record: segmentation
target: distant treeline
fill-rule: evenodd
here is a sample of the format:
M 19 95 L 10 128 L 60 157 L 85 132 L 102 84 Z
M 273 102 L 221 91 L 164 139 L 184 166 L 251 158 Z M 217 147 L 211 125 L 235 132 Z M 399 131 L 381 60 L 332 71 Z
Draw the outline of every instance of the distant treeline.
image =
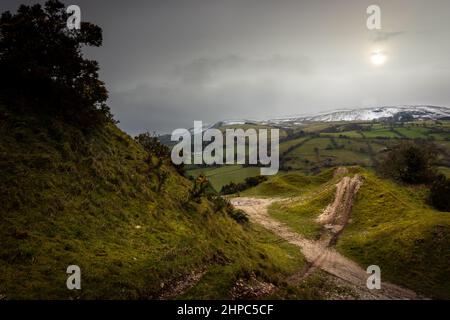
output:
M 228 184 L 223 186 L 221 190 L 221 193 L 225 195 L 230 194 L 234 194 L 245 190 L 258 185 L 259 184 L 267 180 L 267 176 L 256 176 L 254 177 L 250 177 L 246 178 L 244 182 L 240 183 L 236 183 L 232 182 Z

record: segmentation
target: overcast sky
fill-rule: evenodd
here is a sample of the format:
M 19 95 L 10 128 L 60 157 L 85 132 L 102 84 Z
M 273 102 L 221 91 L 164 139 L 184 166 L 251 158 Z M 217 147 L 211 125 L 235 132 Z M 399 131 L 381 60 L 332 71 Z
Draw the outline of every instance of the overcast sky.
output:
M 101 77 L 106 83 L 110 93 L 109 104 L 122 129 L 133 135 L 144 130 L 169 132 L 176 128 L 192 128 L 194 120 L 201 120 L 207 123 L 225 119 L 261 119 L 312 113 L 339 108 L 405 104 L 425 104 L 450 106 L 450 0 L 388 0 L 384 1 L 348 0 L 331 1 L 319 0 L 272 1 L 259 0 L 188 0 L 130 1 L 72 1 L 65 4 L 78 4 L 81 8 L 82 20 L 96 23 L 103 28 L 104 40 L 103 47 L 87 50 L 86 55 L 99 61 L 101 68 Z M 372 4 L 378 4 L 382 11 L 382 28 L 380 32 L 368 30 L 366 26 L 366 8 Z M 386 63 L 376 67 L 370 60 L 371 53 L 380 49 L 387 57 Z M 19 3 L 31 3 L 35 1 L 2 0 L 0 8 L 15 11 Z

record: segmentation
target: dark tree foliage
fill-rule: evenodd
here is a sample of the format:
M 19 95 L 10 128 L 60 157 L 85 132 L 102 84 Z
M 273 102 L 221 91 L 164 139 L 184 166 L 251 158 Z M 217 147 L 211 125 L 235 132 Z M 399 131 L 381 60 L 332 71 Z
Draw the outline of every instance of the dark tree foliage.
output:
M 249 222 L 249 218 L 247 215 L 243 210 L 239 209 L 233 209 L 235 210 L 228 211 L 229 216 L 237 222 L 243 224 L 247 223 Z
M 430 201 L 433 206 L 438 210 L 450 212 L 450 180 L 443 175 L 439 175 L 434 181 L 431 187 L 430 192 Z
M 170 148 L 165 145 L 161 144 L 157 135 L 155 134 L 151 134 L 148 132 L 140 134 L 134 138 L 150 155 L 151 155 L 155 156 L 160 159 L 166 159 L 170 157 Z
M 224 212 L 233 219 L 237 222 L 241 224 L 245 224 L 250 221 L 249 220 L 249 219 L 245 212 L 239 209 L 234 208 L 234 206 L 226 199 L 220 196 L 214 195 L 209 197 L 209 199 L 213 204 L 215 212 Z
M 155 133 L 151 134 L 148 132 L 137 135 L 134 140 L 139 143 L 149 155 L 148 162 L 152 167 L 161 168 L 163 163 L 169 164 L 174 167 L 179 174 L 183 176 L 185 175 L 185 171 L 184 164 L 177 165 L 171 162 L 170 155 L 170 148 L 160 142 L 159 137 Z M 153 160 L 157 160 L 155 164 Z M 155 157 L 154 159 L 151 157 Z
M 67 28 L 67 20 L 69 16 L 64 5 L 56 0 L 49 0 L 42 6 L 38 4 L 30 6 L 21 5 L 16 13 L 3 12 L 0 19 L 0 97 L 6 105 L 16 112 L 28 112 L 46 117 L 57 118 L 76 123 L 83 126 L 92 126 L 112 119 L 109 109 L 105 103 L 108 96 L 104 83 L 99 80 L 98 73 L 99 67 L 96 61 L 85 59 L 81 50 L 83 46 L 92 46 L 99 47 L 102 43 L 102 31 L 100 27 L 87 22 L 82 22 L 79 30 Z
M 381 174 L 385 176 L 401 182 L 413 184 L 428 183 L 432 181 L 436 174 L 433 165 L 435 163 L 437 155 L 436 149 L 433 145 L 422 142 L 402 142 L 390 150 L 385 157 L 379 164 L 379 170 Z
M 221 190 L 221 193 L 226 195 L 228 194 L 232 194 L 240 192 L 255 186 L 267 180 L 267 176 L 256 176 L 254 177 L 249 177 L 245 179 L 243 183 L 237 183 L 231 182 L 228 184 L 223 186 Z

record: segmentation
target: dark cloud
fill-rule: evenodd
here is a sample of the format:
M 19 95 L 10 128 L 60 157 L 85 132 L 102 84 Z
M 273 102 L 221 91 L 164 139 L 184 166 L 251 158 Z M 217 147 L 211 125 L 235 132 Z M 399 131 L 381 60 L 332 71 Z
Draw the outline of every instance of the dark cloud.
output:
M 132 134 L 146 130 L 168 132 L 177 127 L 192 127 L 194 119 L 209 122 L 232 118 L 273 118 L 288 115 L 311 113 L 337 108 L 360 107 L 368 105 L 417 104 L 450 105 L 450 43 L 446 41 L 450 27 L 450 0 L 380 0 L 376 2 L 382 9 L 382 30 L 370 32 L 366 26 L 366 10 L 373 0 L 353 0 L 331 1 L 303 0 L 172 0 L 159 1 L 78 0 L 83 20 L 94 22 L 104 29 L 103 47 L 84 50 L 87 56 L 99 61 L 101 68 L 101 78 L 105 80 L 110 92 L 109 105 L 123 129 Z M 381 67 L 374 67 L 370 62 L 370 55 L 375 49 L 387 53 L 387 63 Z M 15 10 L 20 2 L 31 3 L 36 1 L 1 0 L 0 8 Z
M 306 57 L 287 57 L 279 55 L 274 55 L 267 58 L 247 58 L 232 54 L 227 56 L 219 58 L 199 58 L 192 61 L 185 65 L 176 67 L 174 73 L 184 85 L 214 85 L 214 83 L 225 79 L 238 81 L 244 77 L 258 77 L 266 75 L 275 74 L 282 76 L 286 73 L 295 74 L 310 74 L 313 70 L 313 65 L 311 60 Z

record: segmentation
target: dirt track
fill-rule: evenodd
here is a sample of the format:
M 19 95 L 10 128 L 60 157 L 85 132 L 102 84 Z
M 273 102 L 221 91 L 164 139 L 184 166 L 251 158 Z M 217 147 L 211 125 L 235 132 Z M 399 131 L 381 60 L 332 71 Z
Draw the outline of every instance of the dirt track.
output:
M 420 298 L 413 291 L 382 281 L 380 290 L 375 289 L 369 290 L 366 285 L 368 275 L 365 270 L 349 259 L 340 254 L 331 247 L 346 224 L 350 214 L 354 196 L 363 182 L 358 175 L 353 178 L 345 177 L 336 185 L 336 194 L 334 202 L 330 204 L 324 212 L 316 221 L 323 224 L 330 231 L 317 241 L 308 240 L 292 230 L 286 225 L 269 216 L 267 210 L 269 205 L 276 201 L 284 201 L 280 199 L 240 198 L 231 199 L 232 204 L 237 208 L 244 210 L 250 217 L 250 219 L 276 234 L 290 243 L 300 247 L 303 254 L 310 264 L 309 268 L 302 273 L 301 278 L 307 277 L 315 268 L 319 268 L 336 277 L 348 283 L 358 294 L 360 299 L 416 299 Z M 383 279 L 383 273 L 380 278 Z

